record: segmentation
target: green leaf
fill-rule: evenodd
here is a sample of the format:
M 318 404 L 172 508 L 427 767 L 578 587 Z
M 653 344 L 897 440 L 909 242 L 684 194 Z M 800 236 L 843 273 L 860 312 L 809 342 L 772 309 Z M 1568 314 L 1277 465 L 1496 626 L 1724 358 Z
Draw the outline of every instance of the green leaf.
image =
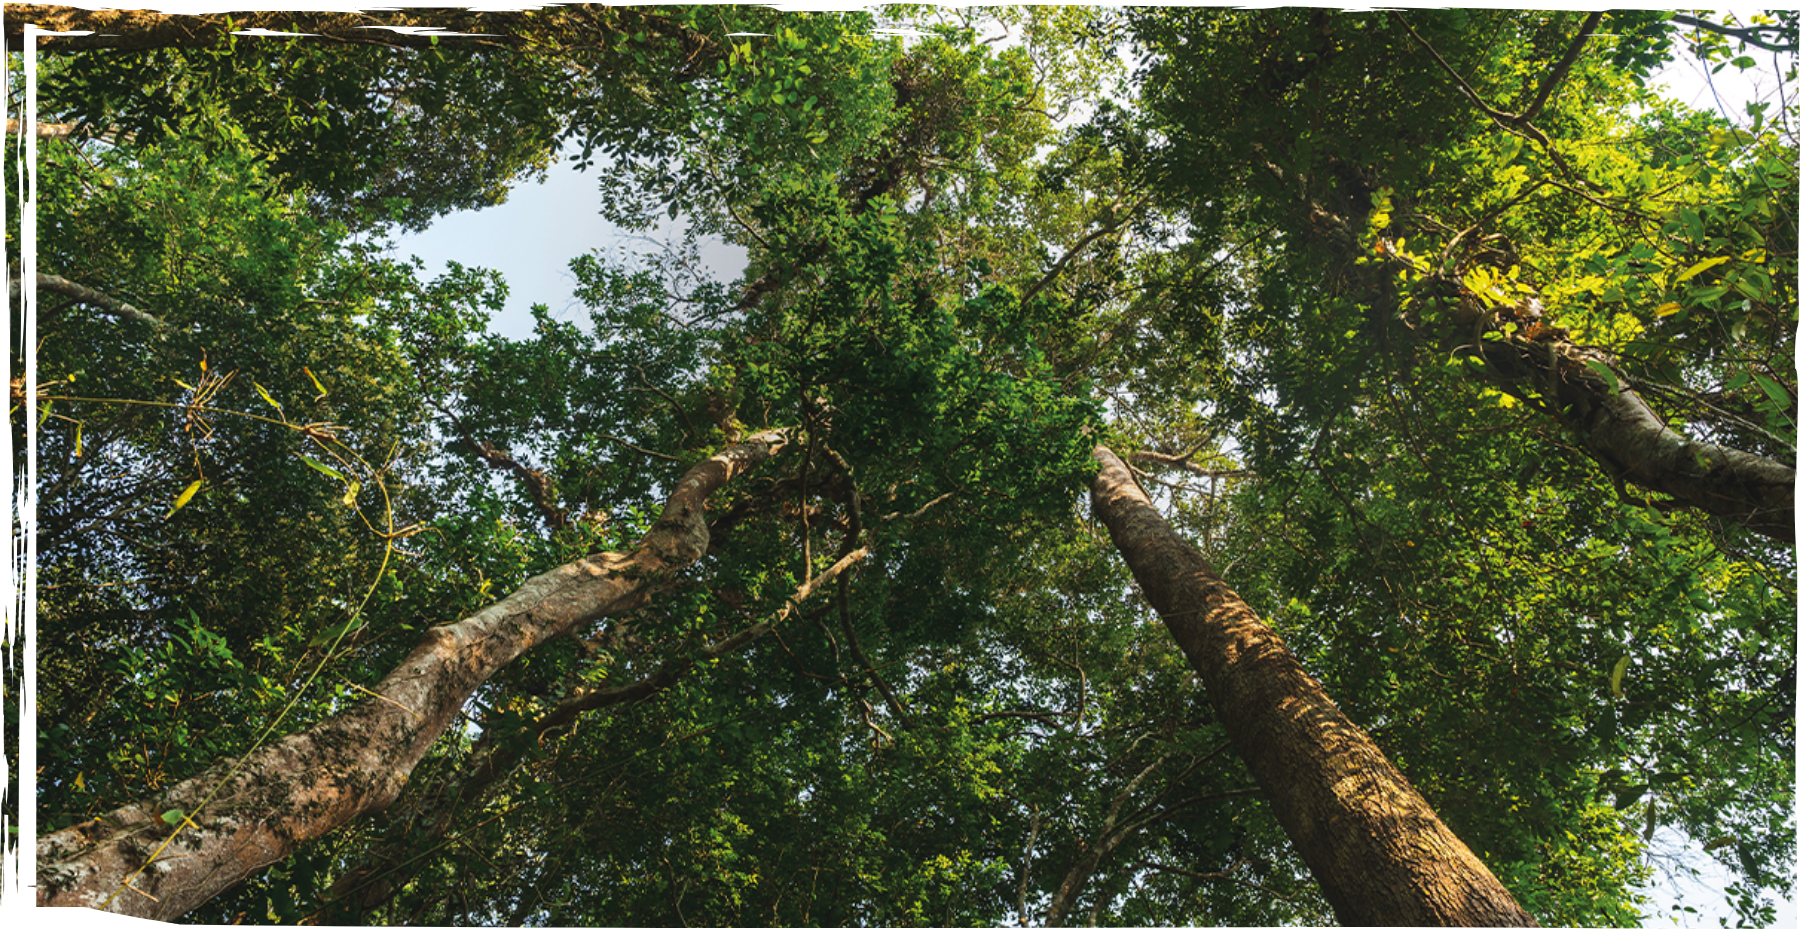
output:
M 1629 664 L 1629 656 L 1622 656 L 1616 663 L 1611 672 L 1610 683 L 1612 696 L 1616 699 L 1621 699 L 1625 696 L 1622 687 L 1623 676 Z
M 348 481 L 345 475 L 336 469 L 328 465 L 322 463 L 308 456 L 302 455 L 301 457 L 306 464 L 320 472 L 341 481 Z
M 1752 373 L 1752 377 L 1765 394 L 1780 408 L 1785 409 L 1791 405 L 1791 398 L 1779 383 L 1768 377 L 1757 373 Z
M 1620 394 L 1621 388 L 1619 380 L 1609 367 L 1593 359 L 1589 359 L 1584 362 L 1588 368 L 1600 376 L 1607 383 L 1609 396 L 1616 396 Z
M 342 623 L 329 628 L 313 636 L 308 643 L 309 647 L 323 647 L 336 643 L 342 638 L 360 630 L 364 624 L 362 617 L 358 615 Z

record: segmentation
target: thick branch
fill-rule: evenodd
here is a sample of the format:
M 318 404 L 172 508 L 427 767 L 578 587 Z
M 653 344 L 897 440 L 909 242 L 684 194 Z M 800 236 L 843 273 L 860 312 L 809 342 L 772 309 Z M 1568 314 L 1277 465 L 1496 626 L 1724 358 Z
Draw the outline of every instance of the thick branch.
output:
M 528 11 L 479 12 L 466 9 L 389 10 L 379 13 L 325 12 L 239 11 L 228 14 L 172 15 L 143 10 L 90 10 L 48 5 L 6 5 L 5 39 L 8 52 L 22 49 L 23 26 L 28 23 L 56 32 L 90 31 L 90 36 L 40 36 L 39 47 L 48 53 L 92 49 L 133 50 L 216 47 L 233 33 L 254 30 L 305 34 L 317 41 L 395 48 L 500 48 L 552 53 L 617 46 L 639 31 L 680 42 L 689 59 L 697 60 L 720 50 L 712 39 L 656 12 L 617 8 L 578 6 Z M 282 37 L 244 38 L 240 41 L 286 41 Z
M 1498 383 L 1527 386 L 1539 396 L 1552 399 L 1556 417 L 1570 427 L 1583 449 L 1617 481 L 1673 497 L 1679 506 L 1691 507 L 1739 524 L 1756 533 L 1783 542 L 1794 543 L 1794 467 L 1779 460 L 1688 438 L 1667 425 L 1623 375 L 1615 374 L 1619 385 L 1616 393 L 1594 366 L 1611 367 L 1611 360 L 1573 346 L 1560 337 L 1535 342 L 1518 334 L 1499 339 L 1477 339 L 1487 378 Z
M 1495 331 L 1506 329 L 1503 317 L 1550 316 L 1542 309 L 1503 308 L 1494 314 L 1436 313 L 1428 322 L 1445 341 L 1477 347 L 1487 365 L 1482 376 L 1497 383 L 1525 386 L 1541 396 L 1553 399 L 1557 417 L 1573 429 L 1584 451 L 1618 481 L 1672 496 L 1679 506 L 1691 507 L 1739 524 L 1759 534 L 1790 544 L 1794 541 L 1794 466 L 1772 458 L 1691 439 L 1668 427 L 1620 373 L 1617 394 L 1591 364 L 1612 369 L 1613 361 L 1569 342 L 1566 333 L 1549 326 L 1536 327 L 1534 339 L 1514 331 L 1494 340 Z M 1348 223 L 1309 200 L 1301 203 L 1321 238 L 1349 256 L 1362 249 L 1352 238 L 1346 242 Z M 1455 294 L 1465 290 L 1458 275 L 1440 274 L 1434 292 Z M 1399 261 L 1389 263 L 1389 270 L 1399 269 Z
M 673 488 L 659 520 L 631 553 L 596 553 L 529 579 L 512 595 L 458 622 L 428 630 L 412 653 L 373 689 L 374 698 L 258 749 L 235 766 L 229 759 L 157 796 L 39 839 L 38 906 L 85 906 L 163 921 L 175 918 L 293 852 L 298 845 L 391 803 L 415 766 L 480 684 L 525 652 L 602 617 L 639 606 L 675 571 L 698 559 L 708 547 L 704 500 L 731 479 L 778 452 L 785 440 L 777 433 L 764 433 L 725 450 L 688 471 Z M 193 821 L 169 847 L 157 853 L 167 829 L 160 815 L 179 808 Z
M 458 810 L 480 806 L 488 790 L 521 764 L 526 746 L 535 745 L 552 731 L 569 726 L 587 712 L 645 700 L 675 685 L 698 661 L 709 661 L 742 649 L 786 621 L 806 598 L 867 556 L 871 549 L 864 547 L 848 553 L 812 581 L 799 587 L 773 616 L 735 634 L 702 647 L 696 655 L 669 660 L 652 673 L 627 684 L 575 690 L 533 724 L 535 739 L 495 741 L 487 732 L 462 770 L 427 795 L 418 818 L 424 829 L 408 836 L 404 846 L 390 843 L 366 857 L 363 864 L 341 875 L 324 897 L 338 907 L 345 901 L 364 913 L 388 899 L 404 880 L 386 871 L 405 854 L 407 847 L 439 840 L 452 828 Z

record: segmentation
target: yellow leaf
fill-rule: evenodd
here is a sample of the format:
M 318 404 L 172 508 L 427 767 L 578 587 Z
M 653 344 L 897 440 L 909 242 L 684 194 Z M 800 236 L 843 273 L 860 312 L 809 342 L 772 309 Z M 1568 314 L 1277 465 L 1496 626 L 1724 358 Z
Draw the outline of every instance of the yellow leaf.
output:
M 349 484 L 348 489 L 342 499 L 342 503 L 346 506 L 354 506 L 361 487 L 360 481 L 356 480 L 352 480 Z
M 263 399 L 278 411 L 282 411 L 282 405 L 275 401 L 268 391 L 259 384 L 253 381 L 253 386 Z
M 85 785 L 84 773 L 78 773 L 73 786 L 78 790 L 86 790 Z
M 1673 283 L 1679 284 L 1710 268 L 1728 261 L 1730 257 L 1714 257 L 1697 263 L 1686 270 L 1676 277 Z
M 1655 312 L 1658 317 L 1666 317 L 1675 314 L 1684 308 L 1678 303 L 1670 301 L 1663 304 L 1656 308 Z
M 328 392 L 322 385 L 314 374 L 307 368 L 303 367 L 303 370 L 312 381 L 319 392 L 315 400 L 326 396 Z
M 165 519 L 169 518 L 177 511 L 190 502 L 202 485 L 204 479 L 197 479 L 189 485 L 175 500 L 171 509 Z

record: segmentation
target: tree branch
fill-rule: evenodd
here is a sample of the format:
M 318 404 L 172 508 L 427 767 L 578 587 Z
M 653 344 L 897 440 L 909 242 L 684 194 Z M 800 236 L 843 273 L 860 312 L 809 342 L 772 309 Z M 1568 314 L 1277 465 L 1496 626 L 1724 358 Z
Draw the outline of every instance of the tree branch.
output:
M 1534 118 L 1543 108 L 1556 88 L 1566 77 L 1590 36 L 1594 33 L 1605 13 L 1596 11 L 1589 15 L 1562 57 L 1545 78 L 1537 96 L 1529 106 L 1516 117 L 1521 121 L 1528 121 Z
M 38 273 L 35 277 L 38 290 L 56 293 L 123 319 L 129 319 L 145 323 L 160 329 L 167 329 L 171 326 L 159 318 L 120 300 L 56 275 Z M 9 294 L 16 298 L 20 289 L 19 279 L 9 279 Z
M 485 733 L 469 760 L 453 778 L 435 787 L 419 804 L 425 842 L 434 842 L 449 833 L 458 810 L 478 804 L 489 789 L 519 766 L 528 747 L 537 745 L 552 732 L 571 725 L 589 711 L 644 701 L 673 686 L 699 661 L 715 659 L 744 648 L 790 618 L 803 601 L 871 553 L 866 547 L 849 552 L 808 584 L 800 586 L 770 618 L 701 648 L 696 655 L 668 660 L 651 673 L 627 684 L 574 690 L 531 725 L 534 739 L 497 741 Z M 378 906 L 405 884 L 405 878 L 385 864 L 399 861 L 405 850 L 391 843 L 365 857 L 363 862 L 338 878 L 324 896 L 327 908 L 351 907 L 363 913 Z M 422 841 L 418 835 L 407 839 L 408 846 Z
M 1182 470 L 1208 478 L 1256 478 L 1253 472 L 1243 469 L 1209 469 L 1189 461 L 1191 454 L 1182 456 L 1174 456 L 1148 451 L 1138 451 L 1127 454 L 1126 459 L 1134 463 L 1143 464 L 1153 464 Z
M 1770 52 L 1789 53 L 1800 51 L 1800 43 L 1791 27 L 1767 26 L 1732 27 L 1707 21 L 1687 14 L 1675 14 L 1670 21 L 1739 40 L 1747 44 Z M 1774 44 L 1761 36 L 1765 33 L 1772 33 L 1789 38 L 1788 44 Z

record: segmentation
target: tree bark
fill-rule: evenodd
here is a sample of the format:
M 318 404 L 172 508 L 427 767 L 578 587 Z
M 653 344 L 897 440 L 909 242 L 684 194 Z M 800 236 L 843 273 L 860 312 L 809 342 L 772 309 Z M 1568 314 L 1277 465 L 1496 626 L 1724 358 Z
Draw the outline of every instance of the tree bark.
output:
M 1786 543 L 1795 542 L 1794 505 L 1795 467 L 1771 458 L 1688 438 L 1666 425 L 1622 374 L 1617 374 L 1617 392 L 1588 363 L 1612 367 L 1612 360 L 1576 347 L 1560 337 L 1534 341 L 1516 334 L 1497 340 L 1474 338 L 1486 366 L 1486 377 L 1502 385 L 1527 384 L 1538 396 L 1553 399 L 1558 408 L 1552 414 L 1571 429 L 1585 452 L 1619 482 L 1670 496 L 1680 506 L 1691 507 L 1739 524 L 1756 533 Z
M 1430 319 L 1418 319 L 1419 335 L 1453 345 L 1468 345 L 1486 364 L 1482 377 L 1498 386 L 1526 388 L 1549 403 L 1537 404 L 1570 429 L 1583 451 L 1620 483 L 1671 496 L 1676 506 L 1696 509 L 1738 524 L 1761 535 L 1790 544 L 1795 541 L 1794 466 L 1774 458 L 1688 438 L 1667 425 L 1617 370 L 1616 361 L 1597 351 L 1574 345 L 1561 330 L 1546 326 L 1529 338 L 1515 324 L 1509 333 L 1503 316 L 1473 314 L 1473 321 L 1458 322 L 1459 313 L 1440 305 Z M 1314 235 L 1349 261 L 1362 254 L 1362 247 L 1347 220 L 1309 200 L 1301 203 Z M 1437 291 L 1454 294 L 1466 289 L 1455 274 L 1437 274 Z M 1373 291 L 1386 290 L 1379 278 L 1397 274 L 1403 264 L 1396 259 L 1374 273 Z M 1589 363 L 1615 371 L 1617 392 Z M 1264 166 L 1278 177 L 1286 177 L 1277 167 Z M 1393 243 L 1384 241 L 1384 249 L 1393 255 Z M 1521 308 L 1509 308 L 1515 322 Z
M 1148 598 L 1199 675 L 1233 745 L 1269 799 L 1275 815 L 1309 867 L 1341 923 L 1347 926 L 1507 925 L 1537 926 L 1535 921 L 1453 833 L 1360 728 L 1347 719 L 1281 641 L 1213 570 L 1199 552 L 1173 532 L 1118 458 L 1102 445 L 1093 453 L 1102 466 L 1092 485 L 1092 505 Z
M 631 553 L 598 552 L 531 578 L 510 596 L 458 622 L 428 630 L 412 653 L 373 689 L 373 699 L 256 750 L 233 769 L 234 760 L 225 760 L 162 794 L 39 839 L 38 906 L 86 906 L 160 921 L 176 918 L 257 871 L 290 855 L 300 844 L 392 802 L 421 758 L 480 684 L 526 651 L 604 616 L 642 605 L 667 576 L 706 553 L 709 534 L 703 511 L 704 499 L 732 478 L 777 453 L 784 441 L 778 433 L 761 433 L 690 469 L 676 484 L 657 523 Z M 192 823 L 164 848 L 162 842 L 171 830 L 160 817 L 171 810 L 186 811 Z
M 418 804 L 416 833 L 376 848 L 357 865 L 338 877 L 324 895 L 325 907 L 350 913 L 333 914 L 325 910 L 314 916 L 360 918 L 392 897 L 425 863 L 416 861 L 410 869 L 398 864 L 418 845 L 434 843 L 450 832 L 460 811 L 480 808 L 491 788 L 512 773 L 525 760 L 525 746 L 538 745 L 552 732 L 569 726 L 590 711 L 646 701 L 680 682 L 696 662 L 695 656 L 669 660 L 655 671 L 628 684 L 574 690 L 534 723 L 532 741 L 495 742 L 492 731 L 484 732 L 464 766 L 427 791 Z M 869 555 L 871 550 L 866 546 L 851 552 L 796 591 L 774 616 L 699 649 L 697 658 L 703 662 L 731 654 L 753 643 L 788 619 L 811 594 Z
M 90 35 L 40 37 L 39 48 L 46 52 L 104 49 L 138 51 L 161 48 L 212 48 L 233 32 L 257 29 L 308 34 L 320 41 L 395 48 L 503 48 L 553 52 L 604 47 L 640 31 L 682 41 L 690 58 L 718 51 L 717 42 L 654 11 L 580 4 L 532 11 L 481 12 L 457 8 L 392 10 L 375 13 L 318 11 L 312 12 L 252 11 L 202 15 L 168 14 L 147 10 L 88 10 L 56 5 L 6 5 L 5 40 L 8 52 L 21 50 L 24 24 L 56 32 L 88 31 Z

